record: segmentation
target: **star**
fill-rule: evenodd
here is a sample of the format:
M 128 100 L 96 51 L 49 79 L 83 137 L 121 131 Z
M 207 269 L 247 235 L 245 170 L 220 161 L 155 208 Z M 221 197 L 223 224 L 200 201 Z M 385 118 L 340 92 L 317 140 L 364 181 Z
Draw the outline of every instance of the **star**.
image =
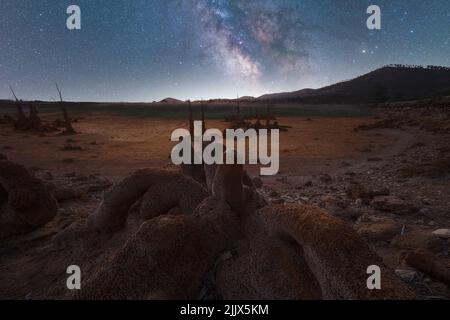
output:
M 273 90 L 275 84 L 280 91 L 293 91 L 308 87 L 321 87 L 354 77 L 391 63 L 448 65 L 450 49 L 448 27 L 450 4 L 449 0 L 438 0 L 425 2 L 402 0 L 381 3 L 383 29 L 378 32 L 368 31 L 365 22 L 367 15 L 365 5 L 343 6 L 337 2 L 324 3 L 313 1 L 283 0 L 238 1 L 210 0 L 154 0 L 150 7 L 147 1 L 135 0 L 125 7 L 122 1 L 97 1 L 79 0 L 83 24 L 81 32 L 74 33 L 66 29 L 66 9 L 63 5 L 48 1 L 31 2 L 26 4 L 16 0 L 3 0 L 0 13 L 1 81 L 22 84 L 25 99 L 46 99 L 53 94 L 52 83 L 42 83 L 48 79 L 67 84 L 67 99 L 102 100 L 115 96 L 121 101 L 147 101 L 160 100 L 169 96 L 183 100 L 200 98 L 234 98 L 237 87 L 242 95 L 261 95 Z M 0 98 L 9 97 L 9 91 L 0 85 Z

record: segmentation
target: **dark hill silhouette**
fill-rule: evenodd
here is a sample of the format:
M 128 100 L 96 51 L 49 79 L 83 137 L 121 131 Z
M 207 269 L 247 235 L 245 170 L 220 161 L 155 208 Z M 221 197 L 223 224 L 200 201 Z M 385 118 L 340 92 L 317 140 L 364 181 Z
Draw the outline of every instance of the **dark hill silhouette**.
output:
M 256 99 L 255 97 L 251 96 L 242 96 L 244 97 L 240 97 L 239 100 L 244 101 L 252 101 Z
M 448 94 L 450 90 L 450 68 L 430 66 L 426 67 L 415 66 L 389 65 L 348 81 L 341 82 L 333 85 L 318 89 L 305 89 L 293 92 L 263 95 L 257 99 L 262 100 L 273 100 L 287 102 L 324 103 L 373 103 L 390 101 L 413 100 L 427 98 Z
M 185 102 L 182 101 L 177 99 L 171 98 L 166 98 L 162 100 L 161 99 L 160 103 L 175 104 L 181 104 Z
M 308 89 L 304 89 L 296 91 L 290 92 L 286 92 L 270 94 L 266 94 L 257 98 L 259 100 L 276 100 L 293 99 L 307 97 L 313 95 L 318 89 L 312 89 L 306 88 Z

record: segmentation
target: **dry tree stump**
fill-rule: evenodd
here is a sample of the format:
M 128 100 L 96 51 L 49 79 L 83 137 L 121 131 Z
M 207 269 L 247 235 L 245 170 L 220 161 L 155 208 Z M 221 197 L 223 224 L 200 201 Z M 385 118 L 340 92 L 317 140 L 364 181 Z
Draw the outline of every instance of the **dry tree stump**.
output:
M 147 169 L 139 171 L 129 176 L 110 191 L 91 221 L 98 228 L 105 231 L 113 231 L 124 227 L 130 206 L 142 197 L 141 210 L 147 220 L 140 228 L 113 257 L 110 264 L 90 278 L 76 298 L 92 299 L 195 299 L 202 296 L 201 292 L 216 291 L 218 296 L 228 299 L 410 299 L 414 297 L 412 291 L 394 275 L 356 232 L 342 221 L 315 207 L 295 205 L 268 205 L 260 199 L 255 189 L 244 185 L 244 170 L 242 166 L 217 165 L 215 169 L 206 168 L 212 195 L 203 199 L 206 189 L 192 179 L 175 172 Z M 382 271 L 382 290 L 368 290 L 367 285 L 367 267 L 378 264 Z M 172 215 L 165 212 L 173 206 L 182 206 L 181 215 Z
M 214 264 L 216 256 L 229 247 L 237 237 L 238 231 L 238 217 L 225 202 L 212 198 L 205 199 L 192 215 L 164 216 L 159 216 L 142 224 L 137 233 L 128 240 L 124 247 L 117 252 L 110 264 L 90 279 L 75 298 L 84 299 L 192 299 L 196 297 L 201 289 L 204 276 Z
M 77 134 L 77 133 L 73 127 L 72 124 L 71 120 L 69 116 L 63 100 L 62 93 L 57 83 L 55 83 L 56 88 L 58 92 L 59 98 L 60 98 L 59 105 L 63 115 L 64 120 L 65 130 L 60 134 L 65 135 L 73 135 Z
M 246 239 L 239 242 L 236 249 L 238 256 L 234 260 L 225 263 L 217 273 L 218 283 L 221 295 L 227 299 L 334 299 L 410 299 L 414 297 L 412 291 L 385 266 L 382 260 L 351 227 L 342 221 L 315 207 L 299 205 L 271 205 L 256 211 L 245 223 Z M 366 285 L 368 276 L 367 268 L 372 265 L 380 266 L 382 274 L 382 290 L 369 290 Z
M 178 172 L 155 169 L 143 169 L 135 172 L 116 185 L 104 195 L 104 199 L 99 208 L 90 218 L 88 222 L 89 226 L 97 230 L 105 232 L 113 232 L 121 229 L 125 226 L 129 211 L 132 205 L 142 198 L 142 204 L 140 208 L 140 213 L 144 218 L 148 219 L 167 212 L 171 209 L 177 207 L 185 214 L 192 213 L 199 203 L 208 196 L 206 189 L 200 184 L 189 177 L 185 176 Z

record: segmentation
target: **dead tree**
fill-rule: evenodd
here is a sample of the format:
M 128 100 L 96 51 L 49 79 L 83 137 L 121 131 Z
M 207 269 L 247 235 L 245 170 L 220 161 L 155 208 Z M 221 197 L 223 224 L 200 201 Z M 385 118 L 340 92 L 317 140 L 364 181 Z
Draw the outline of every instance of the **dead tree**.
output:
M 186 175 L 191 176 L 195 180 L 201 182 L 205 180 L 204 172 L 202 164 L 196 164 L 195 158 L 194 139 L 195 132 L 194 127 L 194 122 L 193 111 L 191 101 L 188 101 L 189 113 L 189 128 L 191 143 L 191 164 L 182 164 L 181 166 L 182 172 Z M 201 153 L 203 153 L 203 147 L 202 145 Z
M 33 104 L 30 104 L 29 121 L 32 128 L 40 129 L 42 126 L 42 122 L 38 114 L 37 108 L 35 104 L 31 103 Z
M 192 107 L 190 99 L 188 102 L 189 112 L 189 130 L 191 137 L 192 140 L 194 136 L 194 125 L 193 112 Z M 192 141 L 193 143 L 193 140 Z
M 15 99 L 16 103 L 17 111 L 18 111 L 17 120 L 15 124 L 15 128 L 23 130 L 23 129 L 27 129 L 29 125 L 29 122 L 22 107 L 22 101 L 18 99 L 12 87 L 10 85 L 9 87 Z
M 189 125 L 189 129 L 191 144 L 191 156 L 190 160 L 191 160 L 190 164 L 182 164 L 181 167 L 183 173 L 190 176 L 193 176 L 193 163 L 194 156 L 193 156 L 194 136 L 194 122 L 191 102 L 189 99 L 188 104 L 189 114 L 188 119 Z
M 201 113 L 202 129 L 202 133 L 203 135 L 206 131 L 205 113 L 205 112 L 203 100 L 201 100 Z
M 58 92 L 60 99 L 60 100 L 59 104 L 63 114 L 66 130 L 61 134 L 66 135 L 73 135 L 77 133 L 73 128 L 71 122 L 64 104 L 61 91 L 57 83 L 55 83 L 56 88 Z
M 240 107 L 240 102 L 239 95 L 237 95 L 237 113 L 236 111 L 237 117 L 237 123 L 240 123 L 241 122 Z

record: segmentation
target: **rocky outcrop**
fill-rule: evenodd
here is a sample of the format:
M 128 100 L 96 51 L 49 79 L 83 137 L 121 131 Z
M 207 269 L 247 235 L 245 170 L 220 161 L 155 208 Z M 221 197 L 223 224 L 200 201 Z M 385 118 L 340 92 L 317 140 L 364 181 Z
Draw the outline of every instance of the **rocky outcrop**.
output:
M 23 166 L 19 164 L 1 159 L 0 164 L 0 201 L 2 206 L 0 216 L 0 238 L 31 231 L 49 222 L 56 214 L 58 210 L 57 202 L 42 181 L 36 178 Z
M 207 197 L 207 193 L 203 186 L 189 177 L 185 176 L 178 172 L 155 169 L 142 169 L 132 174 L 116 185 L 104 195 L 104 199 L 99 208 L 90 218 L 88 222 L 88 226 L 100 231 L 109 232 L 113 232 L 119 230 L 125 226 L 129 211 L 132 205 L 143 197 L 142 204 L 140 210 L 141 215 L 147 219 L 163 214 L 175 207 L 179 207 L 182 213 L 190 214 L 203 199 Z
M 248 286 L 246 290 L 253 293 L 250 297 L 260 299 L 268 298 L 285 299 L 315 299 L 319 297 L 323 299 L 407 299 L 415 297 L 411 291 L 384 265 L 382 260 L 348 225 L 315 207 L 295 205 L 278 205 L 265 207 L 255 213 L 252 224 L 261 230 L 256 233 L 261 235 L 250 239 L 246 245 L 250 248 L 244 256 L 237 259 L 238 264 L 250 266 L 240 275 L 233 263 L 222 271 L 221 278 L 227 281 L 221 282 L 226 288 L 223 293 L 227 299 L 243 298 L 240 283 L 244 283 Z M 367 285 L 367 268 L 374 264 L 381 268 L 383 282 L 382 290 L 368 290 Z M 276 297 L 266 294 L 276 292 L 280 295 Z M 270 252 L 262 253 L 263 248 L 267 248 Z M 285 278 L 279 274 L 291 275 Z M 252 282 L 245 278 L 251 276 Z M 236 280 L 232 285 L 230 279 Z M 271 274 L 271 270 L 278 271 Z M 281 288 L 287 288 L 284 292 Z
M 173 172 L 148 169 L 139 171 L 122 181 L 107 194 L 101 207 L 93 217 L 95 225 L 111 231 L 124 225 L 130 206 L 145 194 L 141 206 L 141 214 L 147 213 L 148 219 L 114 256 L 110 263 L 88 280 L 77 298 L 88 299 L 193 299 L 201 297 L 201 293 L 215 291 L 219 297 L 227 299 L 407 299 L 415 297 L 404 283 L 393 273 L 352 228 L 342 221 L 315 207 L 299 205 L 265 205 L 258 196 L 256 191 L 243 184 L 243 167 L 238 165 L 218 165 L 212 183 L 212 196 L 204 200 L 190 212 L 205 191 L 200 188 L 196 191 L 196 181 Z M 382 274 L 382 290 L 369 290 L 367 286 L 367 268 L 373 265 L 380 266 Z M 182 214 L 158 215 L 173 205 L 184 206 L 186 210 L 180 210 Z M 184 196 L 190 197 L 193 202 L 179 200 Z M 171 189 L 175 196 L 167 195 Z
M 445 261 L 440 259 L 434 255 L 430 252 L 424 249 L 418 249 L 415 251 L 410 253 L 406 258 L 406 262 L 410 265 L 418 270 L 447 285 L 450 286 L 450 269 L 448 265 Z
M 213 265 L 216 257 L 223 251 L 229 248 L 238 237 L 239 223 L 237 216 L 224 201 L 213 198 L 209 198 L 202 202 L 192 215 L 160 216 L 142 224 L 138 232 L 128 240 L 124 247 L 118 251 L 108 266 L 87 282 L 76 299 L 195 299 L 200 291 L 206 273 Z

